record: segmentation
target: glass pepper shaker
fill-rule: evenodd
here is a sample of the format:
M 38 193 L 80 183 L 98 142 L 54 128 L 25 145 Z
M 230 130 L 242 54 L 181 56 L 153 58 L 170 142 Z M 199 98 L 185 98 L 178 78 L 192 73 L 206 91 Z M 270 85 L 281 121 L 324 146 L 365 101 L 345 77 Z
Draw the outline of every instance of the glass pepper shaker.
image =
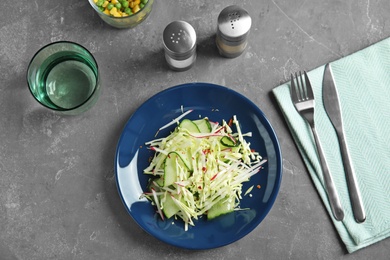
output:
M 177 71 L 183 71 L 191 68 L 196 60 L 196 33 L 193 27 L 188 23 L 184 21 L 174 21 L 166 26 L 163 33 L 163 39 L 165 54 L 165 58 L 170 68 Z
M 218 17 L 218 21 L 216 39 L 216 44 L 218 48 L 220 55 L 225 56 L 223 57 L 233 58 L 237 57 L 243 53 L 247 46 L 247 38 L 249 34 L 252 22 L 251 18 L 246 10 L 236 5 L 231 5 L 222 10 Z

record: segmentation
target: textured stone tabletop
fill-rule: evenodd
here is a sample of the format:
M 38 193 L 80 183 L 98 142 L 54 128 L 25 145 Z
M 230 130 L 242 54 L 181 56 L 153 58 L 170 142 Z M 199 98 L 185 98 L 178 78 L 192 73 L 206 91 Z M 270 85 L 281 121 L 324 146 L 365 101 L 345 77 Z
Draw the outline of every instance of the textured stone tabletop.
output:
M 310 70 L 355 52 L 390 36 L 390 5 L 388 0 L 371 1 L 367 0 L 251 0 L 235 1 L 175 0 L 155 1 L 154 9 L 146 21 L 134 29 L 119 30 L 106 25 L 97 15 L 86 0 L 34 0 L 5 1 L 0 14 L 0 259 L 42 260 L 47 259 L 281 259 L 388 259 L 390 240 L 385 240 L 348 255 L 321 201 L 270 91 L 275 87 L 289 80 L 290 73 L 299 70 Z M 154 94 L 176 85 L 190 82 L 208 82 L 225 86 L 241 93 L 254 102 L 267 116 L 278 135 L 283 155 L 283 178 L 279 194 L 272 209 L 264 221 L 248 235 L 233 244 L 207 251 L 188 251 L 165 244 L 146 233 L 135 223 L 124 208 L 117 191 L 114 174 L 114 158 L 116 145 L 124 124 L 140 105 Z M 27 89 L 26 70 L 32 55 L 45 44 L 60 40 L 74 41 L 89 49 L 97 60 L 101 73 L 102 93 L 96 105 L 90 110 L 80 116 L 64 116 L 47 110 L 35 102 Z M 249 11 L 253 22 L 247 50 L 238 58 L 226 59 L 219 56 L 215 43 L 216 22 L 219 11 L 231 4 L 238 4 Z M 173 20 L 185 20 L 194 26 L 198 37 L 196 64 L 186 72 L 172 72 L 165 63 L 161 39 L 163 30 Z

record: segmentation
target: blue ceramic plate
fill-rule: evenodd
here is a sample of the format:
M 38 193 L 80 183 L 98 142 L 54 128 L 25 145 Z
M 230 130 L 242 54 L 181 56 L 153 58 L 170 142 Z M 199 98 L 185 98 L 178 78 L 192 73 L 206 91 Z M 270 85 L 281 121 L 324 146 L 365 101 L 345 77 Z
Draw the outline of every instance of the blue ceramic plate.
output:
M 134 113 L 126 124 L 120 137 L 117 147 L 115 161 L 115 171 L 118 190 L 121 198 L 127 210 L 134 220 L 148 233 L 160 240 L 175 246 L 188 249 L 209 249 L 223 246 L 239 240 L 257 227 L 269 212 L 275 200 L 278 193 L 282 176 L 282 159 L 278 140 L 272 127 L 260 109 L 244 96 L 226 87 L 205 83 L 191 83 L 169 88 L 159 93 L 148 100 Z M 241 208 L 250 208 L 247 210 L 234 212 L 209 221 L 204 217 L 195 222 L 195 226 L 190 226 L 186 232 L 182 221 L 173 219 L 162 221 L 151 203 L 145 199 L 140 199 L 140 196 L 146 188 L 149 176 L 143 174 L 143 170 L 148 166 L 148 160 L 153 153 L 144 146 L 145 142 L 154 139 L 157 129 L 182 114 L 182 106 L 184 111 L 194 109 L 186 118 L 199 120 L 199 116 L 208 118 L 213 121 L 229 120 L 235 114 L 241 124 L 242 132 L 252 132 L 253 136 L 249 140 L 252 147 L 268 160 L 263 169 L 244 185 L 243 192 L 253 185 L 255 186 L 250 195 L 244 196 L 241 202 Z M 175 124 L 159 133 L 158 137 L 165 137 L 174 129 Z M 255 187 L 261 185 L 260 189 Z

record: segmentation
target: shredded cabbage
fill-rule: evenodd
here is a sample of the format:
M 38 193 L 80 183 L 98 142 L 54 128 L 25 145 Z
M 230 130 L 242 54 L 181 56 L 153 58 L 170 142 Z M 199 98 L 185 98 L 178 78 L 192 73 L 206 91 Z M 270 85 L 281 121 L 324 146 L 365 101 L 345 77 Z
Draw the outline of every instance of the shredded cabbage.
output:
M 249 181 L 250 177 L 259 172 L 262 166 L 266 161 L 255 151 L 250 148 L 250 143 L 246 141 L 244 137 L 251 137 L 251 132 L 243 134 L 235 114 L 228 124 L 224 119 L 221 124 L 211 121 L 207 118 L 202 118 L 209 126 L 208 131 L 191 131 L 178 121 L 184 117 L 171 121 L 178 124 L 174 131 L 165 138 L 157 138 L 145 144 L 155 152 L 148 166 L 143 173 L 151 175 L 149 183 L 149 191 L 142 194 L 155 205 L 162 219 L 173 217 L 183 219 L 186 231 L 189 225 L 194 225 L 194 221 L 206 214 L 210 218 L 240 209 L 240 205 L 243 183 Z M 245 194 L 249 193 L 253 186 Z M 236 131 L 232 130 L 233 126 Z M 227 140 L 227 143 L 222 140 Z

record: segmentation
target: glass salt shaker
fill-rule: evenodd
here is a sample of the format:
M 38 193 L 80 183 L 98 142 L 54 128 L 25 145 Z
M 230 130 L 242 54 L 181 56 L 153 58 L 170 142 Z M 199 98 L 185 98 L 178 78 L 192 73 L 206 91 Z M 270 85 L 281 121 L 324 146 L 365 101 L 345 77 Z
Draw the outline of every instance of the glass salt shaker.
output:
M 218 48 L 220 55 L 224 56 L 228 58 L 233 58 L 237 57 L 243 53 L 247 46 L 247 38 L 249 34 L 252 22 L 251 18 L 246 10 L 236 5 L 231 5 L 222 10 L 218 17 L 218 22 L 216 38 L 216 44 Z
M 184 21 L 174 21 L 167 25 L 163 33 L 163 39 L 165 54 L 165 58 L 170 68 L 177 71 L 183 71 L 191 68 L 196 60 L 196 33 L 193 27 L 188 23 Z

